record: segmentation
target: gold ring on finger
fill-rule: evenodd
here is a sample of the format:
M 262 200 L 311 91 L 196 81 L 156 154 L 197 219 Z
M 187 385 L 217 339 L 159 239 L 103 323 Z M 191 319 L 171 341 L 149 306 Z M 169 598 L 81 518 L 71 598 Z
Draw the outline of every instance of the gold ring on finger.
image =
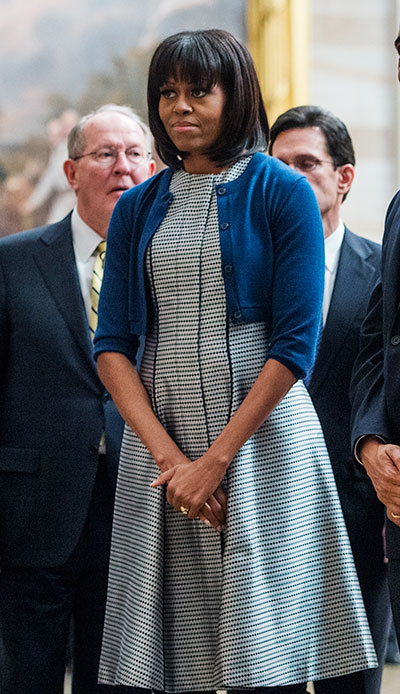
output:
M 189 511 L 189 508 L 182 506 L 180 506 L 180 512 L 185 515 L 187 515 Z

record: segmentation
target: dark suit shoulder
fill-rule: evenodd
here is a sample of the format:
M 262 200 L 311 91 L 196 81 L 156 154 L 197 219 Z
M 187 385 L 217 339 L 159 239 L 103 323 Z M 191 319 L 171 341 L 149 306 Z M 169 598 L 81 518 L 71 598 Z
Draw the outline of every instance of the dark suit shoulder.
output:
M 364 260 L 368 260 L 374 264 L 375 261 L 380 261 L 382 248 L 380 244 L 354 233 L 345 226 L 345 231 L 344 242 L 350 247 Z
M 386 222 L 390 222 L 390 220 L 392 216 L 397 214 L 399 210 L 400 204 L 400 190 L 395 193 L 395 194 L 389 204 L 386 215 Z
M 37 240 L 48 227 L 44 226 L 22 231 L 12 235 L 3 237 L 0 240 L 0 249 L 16 248 L 30 243 Z
M 66 235 L 70 233 L 71 229 L 70 214 L 61 221 L 51 224 L 42 226 L 27 230 L 22 231 L 12 235 L 0 238 L 0 253 L 17 252 L 24 252 L 34 245 L 40 240 L 47 244 L 65 234 Z

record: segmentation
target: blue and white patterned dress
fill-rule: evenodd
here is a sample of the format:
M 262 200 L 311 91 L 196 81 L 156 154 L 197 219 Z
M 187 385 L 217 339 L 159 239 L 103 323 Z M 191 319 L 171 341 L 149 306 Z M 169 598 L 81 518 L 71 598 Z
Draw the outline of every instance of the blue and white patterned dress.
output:
M 229 467 L 224 481 L 228 498 L 227 527 L 221 534 L 173 510 L 166 502 L 164 489 L 149 488 L 159 471 L 150 454 L 130 428 L 125 427 L 116 498 L 108 597 L 99 681 L 174 692 L 283 685 L 335 676 L 377 665 L 324 439 L 311 400 L 302 382 L 297 382 L 269 418 L 239 451 Z M 243 400 L 264 365 L 268 349 L 268 326 L 262 323 L 232 325 L 227 318 L 224 285 L 222 278 L 215 184 L 232 180 L 244 171 L 249 159 L 245 158 L 219 175 L 192 175 L 180 170 L 173 175 L 170 188 L 175 198 L 147 253 L 147 270 L 154 308 L 141 366 L 141 375 L 157 416 L 187 457 L 194 460 L 205 452 Z

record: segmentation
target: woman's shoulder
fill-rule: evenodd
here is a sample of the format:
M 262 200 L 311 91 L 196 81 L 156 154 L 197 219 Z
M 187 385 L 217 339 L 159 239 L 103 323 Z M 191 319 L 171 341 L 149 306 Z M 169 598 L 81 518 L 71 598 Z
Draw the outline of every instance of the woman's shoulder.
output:
M 243 185 L 250 193 L 254 188 L 260 194 L 260 188 L 264 190 L 266 194 L 280 190 L 283 194 L 286 189 L 288 191 L 300 181 L 307 181 L 304 176 L 293 170 L 279 160 L 264 152 L 257 152 L 251 156 L 251 159 L 243 174 L 227 185 L 231 189 L 238 189 Z
M 296 198 L 310 192 L 311 188 L 305 176 L 298 173 L 279 160 L 266 153 L 256 152 L 253 156 L 243 176 L 236 180 L 239 184 L 243 184 L 246 188 L 248 195 L 254 195 L 256 198 L 261 195 L 270 204 L 274 203 L 274 205 L 285 202 L 289 198 Z
M 170 168 L 165 168 L 150 178 L 141 183 L 134 186 L 130 189 L 123 193 L 118 204 L 122 203 L 123 205 L 130 206 L 134 206 L 145 199 L 150 197 L 153 199 L 158 195 L 162 196 L 163 194 L 168 192 L 172 172 Z
M 295 171 L 278 159 L 266 153 L 258 152 L 253 155 L 251 165 L 253 170 L 250 174 L 258 173 L 258 175 L 266 180 L 276 180 L 291 186 L 299 180 L 306 180 L 304 176 Z

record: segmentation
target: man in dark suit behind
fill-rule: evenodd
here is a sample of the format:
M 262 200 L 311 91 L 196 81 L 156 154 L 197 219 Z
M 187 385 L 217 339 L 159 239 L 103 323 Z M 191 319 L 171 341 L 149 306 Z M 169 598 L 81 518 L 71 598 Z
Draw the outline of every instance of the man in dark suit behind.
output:
M 122 192 L 149 177 L 155 169 L 150 156 L 150 137 L 147 128 L 130 108 L 108 105 L 82 119 L 69 135 L 69 158 L 63 167 L 78 200 L 72 214 L 57 223 L 0 240 L 0 689 L 2 694 L 62 694 L 66 651 L 71 616 L 74 623 L 73 694 L 90 694 L 110 689 L 96 685 L 104 610 L 114 489 L 123 422 L 99 380 L 93 359 L 88 319 L 92 320 L 91 282 L 99 244 L 105 239 L 111 213 Z
M 362 592 L 380 666 L 376 669 L 314 683 L 317 693 L 379 694 L 390 617 L 390 613 L 382 533 L 384 522 L 384 510 L 376 495 L 368 477 L 355 467 L 352 460 L 350 440 L 350 403 L 348 391 L 352 368 L 359 349 L 359 329 L 366 312 L 369 296 L 379 276 L 380 246 L 356 235 L 345 227 L 340 218 L 340 207 L 350 189 L 354 175 L 355 156 L 350 136 L 344 124 L 331 113 L 314 106 L 304 106 L 291 109 L 280 116 L 272 127 L 270 150 L 273 155 L 306 175 L 316 195 L 322 217 L 325 239 L 325 286 L 323 308 L 323 332 L 314 368 L 307 381 L 309 390 L 321 422 L 332 464 Z
M 382 255 L 382 279 L 371 297 L 368 314 L 362 326 L 360 352 L 355 365 L 351 387 L 351 394 L 353 402 L 353 420 L 352 437 L 356 457 L 364 466 L 381 500 L 386 505 L 386 538 L 389 563 L 389 582 L 394 621 L 398 639 L 400 643 L 400 191 L 390 203 L 386 216 Z M 400 30 L 394 44 L 398 55 L 398 78 L 400 82 Z

